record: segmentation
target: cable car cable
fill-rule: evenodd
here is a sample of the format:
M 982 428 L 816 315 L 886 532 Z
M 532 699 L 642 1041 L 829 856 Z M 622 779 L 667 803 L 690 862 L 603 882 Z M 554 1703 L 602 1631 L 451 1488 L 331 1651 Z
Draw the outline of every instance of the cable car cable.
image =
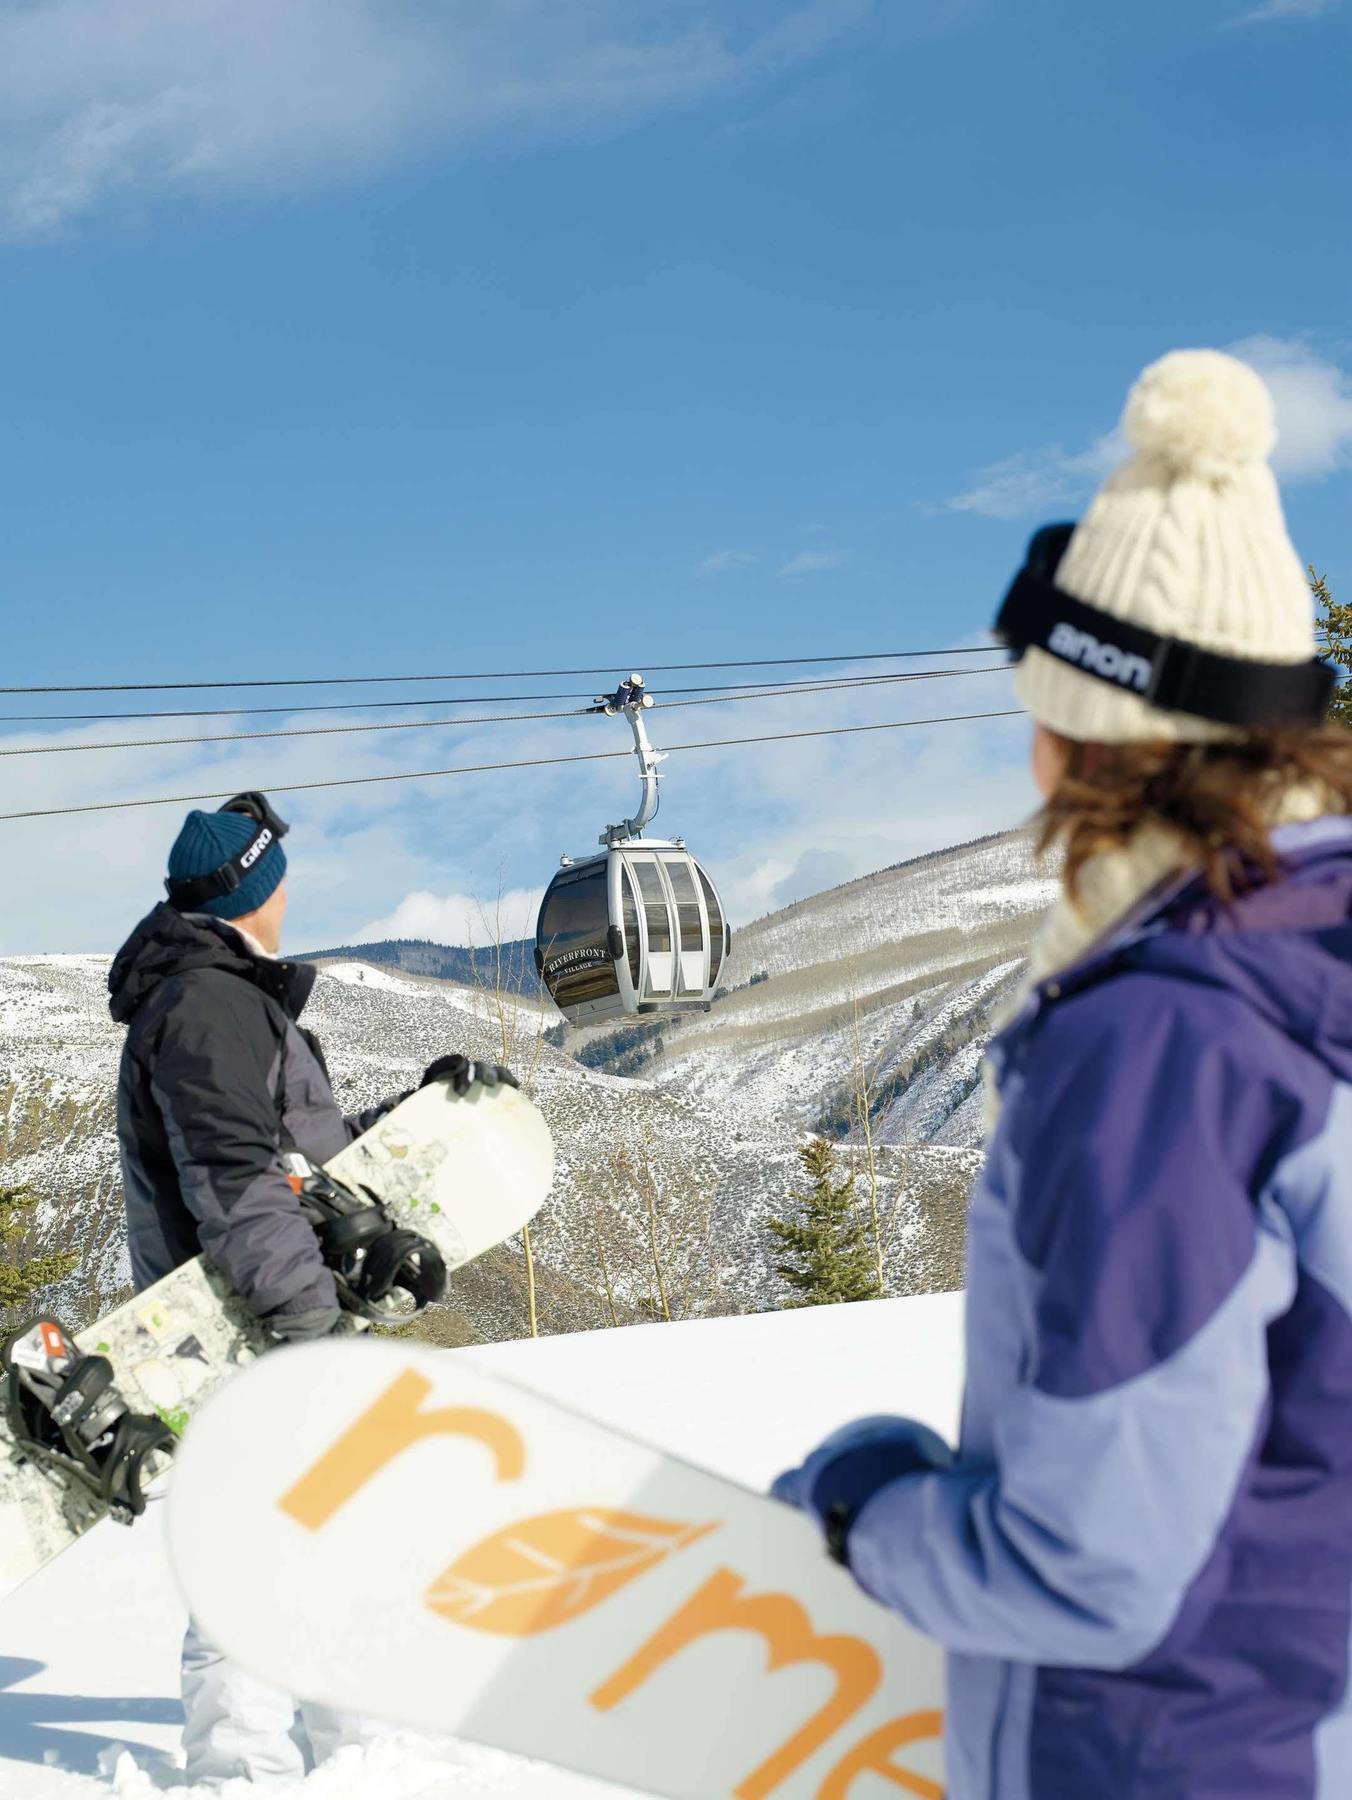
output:
M 317 713 L 397 709 L 424 706 L 501 703 L 502 694 L 434 696 L 388 701 L 333 702 L 327 704 L 223 707 L 210 709 L 159 710 L 89 714 L 79 713 L 0 715 L 0 723 L 13 724 L 63 722 L 73 723 L 243 717 L 275 715 L 297 716 Z M 512 696 L 520 702 L 573 699 L 588 700 L 591 694 L 580 690 L 569 693 L 555 692 Z
M 614 665 L 603 667 L 525 670 L 471 673 L 254 679 L 248 680 L 18 686 L 0 686 L 0 694 L 100 693 L 229 690 L 263 688 L 393 684 L 420 681 L 451 682 L 595 676 L 613 677 Z M 845 653 L 828 656 L 786 657 L 646 665 L 652 673 L 749 668 L 800 666 L 906 660 L 925 657 L 988 654 L 997 646 L 989 645 L 879 653 Z
M 370 712 L 426 706 L 477 704 L 501 701 L 502 695 L 427 696 L 409 699 L 250 707 L 246 706 L 199 709 L 129 711 L 125 712 L 0 715 L 0 724 L 78 723 L 269 716 L 297 716 L 338 712 Z M 737 683 L 701 683 L 689 686 L 666 686 L 663 693 L 681 695 L 722 693 L 765 688 L 787 693 L 817 686 L 821 678 L 777 681 L 769 679 Z M 574 699 L 587 702 L 594 698 L 590 691 L 556 692 L 511 696 L 517 703 Z M 841 686 L 853 681 L 864 684 L 881 679 L 922 680 L 950 673 L 946 670 L 926 670 L 887 677 L 865 676 L 839 678 Z
M 415 730 L 452 729 L 470 725 L 548 721 L 588 717 L 591 708 L 547 712 L 474 715 L 465 718 L 433 719 L 194 736 L 168 737 L 134 740 L 0 748 L 0 758 L 229 743 Z M 1008 671 L 1007 662 L 974 669 L 958 669 L 849 679 L 845 681 L 803 685 L 789 693 L 775 689 L 664 702 L 664 709 L 797 697 L 888 684 L 943 677 L 965 678 L 969 675 Z
M 620 750 L 528 759 L 309 782 L 271 784 L 270 792 L 314 791 L 422 779 L 629 758 L 631 750 Z M 994 711 L 861 725 L 820 728 L 669 745 L 664 753 L 862 734 L 957 722 L 969 722 L 1022 716 L 1026 709 L 1013 708 Z M 205 794 L 177 795 L 0 813 L 0 822 L 128 810 L 160 805 L 188 805 L 231 797 L 227 789 Z

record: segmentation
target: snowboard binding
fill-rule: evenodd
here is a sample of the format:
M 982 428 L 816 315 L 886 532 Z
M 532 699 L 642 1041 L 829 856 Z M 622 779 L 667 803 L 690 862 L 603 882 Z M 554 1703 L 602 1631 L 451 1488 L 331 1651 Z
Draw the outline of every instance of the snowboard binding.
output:
M 343 1308 L 375 1323 L 400 1325 L 444 1294 L 447 1276 L 444 1258 L 435 1243 L 398 1224 L 386 1207 L 370 1191 L 350 1189 L 312 1166 L 302 1154 L 292 1151 L 283 1158 L 303 1213 L 315 1232 L 325 1261 L 333 1273 Z
M 161 1491 L 176 1444 L 174 1432 L 156 1416 L 132 1412 L 114 1383 L 112 1366 L 106 1357 L 85 1355 L 56 1322 L 42 1319 L 9 1339 L 0 1354 L 3 1371 L 6 1421 L 22 1459 L 30 1459 L 104 1505 L 115 1520 L 129 1525 Z

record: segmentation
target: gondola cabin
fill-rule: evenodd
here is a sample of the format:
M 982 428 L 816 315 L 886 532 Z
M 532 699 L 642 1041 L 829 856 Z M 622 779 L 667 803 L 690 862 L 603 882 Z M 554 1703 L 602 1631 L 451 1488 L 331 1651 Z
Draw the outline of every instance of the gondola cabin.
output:
M 720 898 L 709 876 L 679 842 L 637 839 L 612 845 L 598 855 L 565 864 L 549 883 L 537 923 L 536 962 L 542 981 L 562 1013 L 572 1024 L 595 1023 L 621 1017 L 708 1008 L 731 946 Z

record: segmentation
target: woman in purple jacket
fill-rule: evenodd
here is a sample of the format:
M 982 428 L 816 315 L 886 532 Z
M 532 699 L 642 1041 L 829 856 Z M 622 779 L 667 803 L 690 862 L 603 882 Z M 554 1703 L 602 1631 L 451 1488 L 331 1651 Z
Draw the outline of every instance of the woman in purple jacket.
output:
M 1066 892 L 1034 945 L 1028 977 L 991 1049 L 993 1135 L 969 1219 L 967 1391 L 959 1452 L 907 1420 L 864 1420 L 841 1431 L 775 1485 L 780 1497 L 812 1512 L 861 1585 L 950 1651 L 946 1753 L 950 1800 L 1348 1800 L 1352 1775 L 1352 734 L 1322 726 L 1332 677 L 1315 661 L 1310 596 L 1266 461 L 1274 439 L 1271 402 L 1256 374 L 1217 352 L 1178 352 L 1145 371 L 1123 420 L 1134 456 L 1110 478 L 1079 525 L 1039 532 L 998 623 L 1020 660 L 1016 686 L 1036 722 L 1034 770 L 1045 797 L 1044 840 L 1062 852 Z

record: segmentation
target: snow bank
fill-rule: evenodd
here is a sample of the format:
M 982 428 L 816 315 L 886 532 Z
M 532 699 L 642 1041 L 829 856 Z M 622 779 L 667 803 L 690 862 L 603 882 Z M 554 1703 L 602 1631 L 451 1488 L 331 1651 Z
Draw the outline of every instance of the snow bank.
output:
M 320 977 L 349 985 L 359 985 L 386 992 L 408 993 L 414 984 L 371 964 L 350 961 L 324 964 L 320 965 Z
M 956 1432 L 961 1368 L 961 1297 L 936 1296 L 545 1338 L 454 1352 L 742 1483 L 762 1490 L 779 1470 L 849 1416 L 892 1411 L 916 1415 L 951 1436 Z M 153 1513 L 129 1531 L 105 1524 L 0 1606 L 0 1800 L 148 1800 L 170 1788 L 178 1800 L 254 1800 L 256 1789 L 189 1790 L 178 1784 L 177 1654 L 185 1619 L 168 1571 L 158 1517 Z M 394 1735 L 367 1751 L 345 1750 L 289 1792 L 310 1800 L 618 1800 L 621 1791 L 468 1744 L 440 1744 Z

